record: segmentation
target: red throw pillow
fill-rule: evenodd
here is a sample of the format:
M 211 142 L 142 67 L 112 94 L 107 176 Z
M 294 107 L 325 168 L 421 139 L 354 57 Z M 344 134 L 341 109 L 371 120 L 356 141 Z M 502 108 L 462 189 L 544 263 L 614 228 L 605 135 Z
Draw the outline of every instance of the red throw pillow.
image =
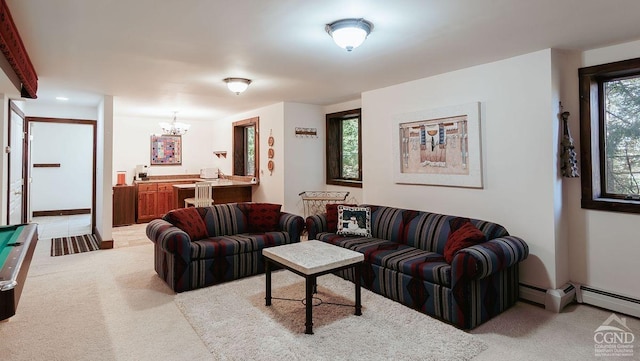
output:
M 327 225 L 328 229 L 327 232 L 335 233 L 339 230 L 337 229 L 338 223 L 338 212 L 337 207 L 340 205 L 354 207 L 358 205 L 354 204 L 338 204 L 340 203 L 332 204 L 330 203 L 325 205 L 326 211 L 326 215 Z
M 248 221 L 248 227 L 250 232 L 261 232 L 278 231 L 279 227 L 278 226 L 281 212 L 281 205 L 277 204 L 263 203 L 248 203 L 248 213 L 247 217 Z
M 453 222 L 449 222 L 453 228 L 448 237 L 445 245 L 444 256 L 447 263 L 451 264 L 456 253 L 458 251 L 464 248 L 487 241 L 485 235 L 467 219 L 466 222 L 458 222 L 457 220 L 455 226 Z
M 187 233 L 192 241 L 203 239 L 208 237 L 208 235 L 205 222 L 198 211 L 196 207 L 190 207 L 188 208 L 182 208 L 170 211 L 165 217 L 166 220 Z

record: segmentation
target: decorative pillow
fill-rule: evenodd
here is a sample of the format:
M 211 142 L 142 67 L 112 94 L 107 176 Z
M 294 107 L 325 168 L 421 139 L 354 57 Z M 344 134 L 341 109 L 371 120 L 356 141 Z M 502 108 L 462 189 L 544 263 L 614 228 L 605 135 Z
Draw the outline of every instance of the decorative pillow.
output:
M 451 231 L 448 237 L 445 245 L 444 256 L 447 263 L 451 264 L 456 253 L 460 250 L 486 241 L 486 237 L 476 226 L 472 224 L 468 218 L 462 218 L 458 217 L 450 220 L 450 225 Z
M 190 207 L 188 208 L 183 208 L 172 210 L 166 214 L 165 219 L 166 220 L 187 233 L 192 241 L 200 240 L 208 237 L 208 235 L 205 222 L 196 207 Z
M 352 207 L 340 205 L 337 208 L 338 215 L 337 234 L 342 235 L 348 235 L 366 237 L 371 237 L 371 211 L 369 207 Z
M 338 206 L 341 205 L 345 206 L 356 207 L 356 204 L 343 204 L 331 203 L 325 205 L 326 211 L 326 217 L 328 229 L 327 231 L 333 233 L 337 233 L 338 219 Z
M 259 203 L 248 203 L 248 214 L 247 216 L 249 232 L 257 233 L 262 232 L 277 231 L 279 230 L 278 226 L 281 212 L 281 204 Z

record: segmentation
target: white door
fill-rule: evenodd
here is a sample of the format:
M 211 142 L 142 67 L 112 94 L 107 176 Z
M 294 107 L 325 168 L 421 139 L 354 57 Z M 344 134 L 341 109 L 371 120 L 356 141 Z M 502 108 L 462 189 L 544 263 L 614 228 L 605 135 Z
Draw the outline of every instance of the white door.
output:
M 13 109 L 11 109 L 10 118 L 10 137 L 9 142 L 10 146 L 9 159 L 9 200 L 8 204 L 9 210 L 8 224 L 12 225 L 16 224 L 20 224 L 26 221 L 25 216 L 25 210 L 23 207 L 23 197 L 25 185 L 23 170 L 23 144 L 25 135 L 24 132 L 24 118 Z

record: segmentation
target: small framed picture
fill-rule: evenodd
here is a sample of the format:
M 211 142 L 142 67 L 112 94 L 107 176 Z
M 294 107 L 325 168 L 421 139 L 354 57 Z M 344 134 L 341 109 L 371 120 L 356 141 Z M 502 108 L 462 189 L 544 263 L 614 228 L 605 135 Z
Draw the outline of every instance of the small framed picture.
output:
M 151 135 L 151 154 L 150 165 L 181 165 L 181 135 Z

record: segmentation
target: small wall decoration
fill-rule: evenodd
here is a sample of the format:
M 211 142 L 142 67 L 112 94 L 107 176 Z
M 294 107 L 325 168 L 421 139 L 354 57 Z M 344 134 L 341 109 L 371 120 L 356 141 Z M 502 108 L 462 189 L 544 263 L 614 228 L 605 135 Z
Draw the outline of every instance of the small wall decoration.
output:
M 394 179 L 395 183 L 412 184 L 420 184 L 482 188 L 482 179 L 481 158 L 479 102 L 442 108 L 425 110 L 413 113 L 397 115 L 395 124 L 397 128 L 393 131 L 394 154 L 395 166 Z
M 275 142 L 274 138 L 272 135 L 272 128 L 270 131 L 270 135 L 268 139 L 268 145 L 269 147 L 268 152 L 268 156 L 269 160 L 267 164 L 267 167 L 270 172 L 270 175 L 272 175 L 275 165 L 273 160 L 274 156 L 274 152 L 273 148 L 272 148 Z
M 563 177 L 572 178 L 579 177 L 579 174 L 577 162 L 577 154 L 575 150 L 574 142 L 569 129 L 568 120 L 570 113 L 567 111 L 563 111 L 561 115 L 563 126 L 563 136 L 561 144 L 561 170 Z M 561 103 L 559 108 L 562 108 Z
M 151 156 L 150 165 L 181 165 L 181 135 L 151 135 Z
M 317 128 L 306 128 L 296 127 L 295 129 L 295 133 L 296 137 L 303 137 L 312 138 L 310 137 L 316 138 L 318 137 L 317 132 Z

